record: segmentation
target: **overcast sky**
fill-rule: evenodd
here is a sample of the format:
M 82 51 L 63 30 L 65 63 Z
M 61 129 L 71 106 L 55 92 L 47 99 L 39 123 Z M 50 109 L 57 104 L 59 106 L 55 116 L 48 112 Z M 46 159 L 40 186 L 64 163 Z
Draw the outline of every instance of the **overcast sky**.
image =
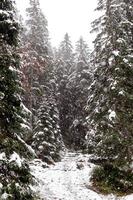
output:
M 93 11 L 96 8 L 97 4 L 97 0 L 40 0 L 40 4 L 43 11 L 48 21 L 48 27 L 52 44 L 55 46 L 59 46 L 58 45 L 63 39 L 65 32 L 66 34 L 67 31 L 70 36 L 73 43 L 77 41 L 81 35 L 85 39 L 89 45 L 92 46 L 91 43 L 94 38 L 95 37 L 91 34 L 90 33 L 91 27 L 91 23 L 96 17 L 97 19 L 97 13 Z M 18 3 L 18 7 L 21 12 L 24 16 L 24 12 L 27 5 L 28 7 L 28 0 L 16 0 Z

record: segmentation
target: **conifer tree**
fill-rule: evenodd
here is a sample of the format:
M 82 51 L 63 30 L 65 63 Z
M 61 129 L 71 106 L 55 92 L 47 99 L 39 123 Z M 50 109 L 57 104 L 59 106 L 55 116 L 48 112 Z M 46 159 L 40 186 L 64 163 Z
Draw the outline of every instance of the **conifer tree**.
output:
M 55 160 L 56 161 L 59 161 L 61 157 L 61 152 L 63 149 L 63 142 L 62 138 L 61 133 L 59 122 L 59 113 L 57 107 L 56 102 L 52 95 L 51 96 L 45 95 L 43 98 L 42 104 L 40 106 L 38 110 L 37 123 L 35 129 L 34 127 L 34 132 L 33 141 L 32 145 L 36 151 L 38 157 L 49 164 L 53 164 Z
M 40 10 L 40 5 L 39 0 L 30 0 L 30 7 L 26 9 L 28 17 L 26 23 L 29 28 L 28 33 L 28 37 L 31 42 L 32 40 L 31 44 L 34 50 L 38 53 L 40 53 L 40 56 L 44 56 L 43 57 L 48 55 L 48 51 L 49 35 L 47 25 L 48 24 L 47 20 L 42 12 L 41 8 Z
M 59 54 L 61 58 L 64 62 L 72 62 L 74 57 L 73 56 L 73 48 L 72 44 L 70 40 L 70 37 L 67 32 L 64 37 L 64 39 L 61 43 L 59 49 Z
M 70 137 L 69 137 L 70 135 L 68 130 L 71 123 L 72 118 L 71 107 L 71 102 L 69 86 L 69 79 L 72 73 L 73 70 L 74 72 L 74 57 L 72 44 L 69 36 L 67 32 L 64 37 L 64 40 L 62 41 L 58 51 L 58 56 L 56 62 L 55 60 L 55 65 L 54 69 L 55 69 L 56 80 L 57 90 L 57 105 L 59 110 L 60 118 L 60 122 L 61 132 L 65 141 L 65 143 L 70 144 Z
M 99 1 L 99 5 L 98 9 L 105 9 L 105 14 L 93 24 L 95 28 L 99 23 L 102 25 L 100 29 L 101 31 L 98 35 L 95 41 L 94 62 L 95 66 L 97 67 L 94 76 L 94 81 L 91 87 L 90 97 L 88 101 L 89 123 L 91 126 L 91 143 L 95 146 L 94 153 L 95 156 L 101 158 L 105 162 L 101 164 L 104 168 L 104 172 L 108 170 L 108 183 L 114 185 L 114 190 L 121 190 L 124 192 L 132 191 L 132 185 L 133 175 L 131 174 L 132 166 L 131 168 L 133 148 L 133 138 L 132 134 L 133 130 L 132 122 L 133 116 L 133 106 L 132 102 L 133 86 L 132 79 L 133 75 L 132 62 L 133 64 L 132 54 L 133 50 L 132 45 L 132 25 L 133 19 L 132 15 L 133 9 L 131 5 L 131 1 L 120 0 L 120 1 L 107 0 L 105 1 Z M 119 177 L 121 181 L 116 180 L 116 173 Z M 113 175 L 115 170 L 115 178 Z M 119 175 L 122 173 L 127 175 Z M 130 177 L 126 174 L 130 174 Z
M 64 147 L 63 139 L 62 138 L 60 126 L 59 111 L 57 105 L 57 97 L 56 95 L 57 91 L 57 87 L 55 79 L 55 73 L 54 75 L 53 65 L 51 64 L 47 69 L 47 71 L 45 71 L 45 83 L 43 89 L 43 97 L 38 110 L 37 111 L 38 115 L 37 116 L 37 122 L 33 132 L 34 133 L 32 145 L 34 147 L 37 154 L 42 160 L 50 164 L 51 164 L 55 161 L 59 161 L 61 157 L 61 151 L 63 151 Z
M 28 108 L 32 113 L 33 117 L 32 115 L 31 123 L 34 128 L 34 124 L 36 116 L 36 111 L 41 100 L 43 94 L 43 90 L 44 72 L 48 64 L 49 60 L 48 56 L 50 47 L 48 35 L 47 21 L 40 8 L 39 0 L 30 0 L 30 7 L 26 9 L 28 17 L 27 22 L 26 20 L 27 30 L 24 32 L 26 33 L 22 32 L 22 40 L 23 45 L 22 52 L 22 59 L 23 61 L 21 69 L 23 73 L 23 78 L 24 78 L 23 82 L 25 87 L 24 100 Z M 24 33 L 25 37 L 23 37 Z
M 33 199 L 33 196 L 31 192 L 30 187 L 31 176 L 29 168 L 27 161 L 28 156 L 31 155 L 26 144 L 21 138 L 20 128 L 23 121 L 22 116 L 22 105 L 20 97 L 20 83 L 18 78 L 19 62 L 19 57 L 16 50 L 18 43 L 18 36 L 19 28 L 18 24 L 15 20 L 15 11 L 13 1 L 9 0 L 1 0 L 0 3 L 0 181 L 1 179 L 0 188 L 0 195 L 1 199 Z
M 55 64 L 55 69 L 57 89 L 57 99 L 60 116 L 60 121 L 61 131 L 66 144 L 73 148 L 81 148 L 81 149 L 85 147 L 85 137 L 87 130 L 86 124 L 86 119 L 85 121 L 86 116 L 84 106 L 87 100 L 88 88 L 90 83 L 89 60 L 89 50 L 83 38 L 81 37 L 77 43 L 75 56 L 74 58 L 73 48 L 69 36 L 66 32 L 64 39 L 61 43 L 57 56 L 57 60 Z
M 85 105 L 87 101 L 88 95 L 88 87 L 90 86 L 91 78 L 90 68 L 89 57 L 90 55 L 88 46 L 81 36 L 77 43 L 76 42 L 75 61 L 75 69 L 73 73 L 71 75 L 69 79 L 69 86 L 70 94 L 72 94 L 69 98 L 71 97 L 71 110 L 73 118 L 70 125 L 69 130 L 71 136 L 71 140 L 75 148 L 83 149 L 86 148 L 86 144 L 85 146 L 86 141 L 85 137 L 87 133 L 87 126 L 86 121 L 87 113 L 85 109 Z
M 80 37 L 76 44 L 76 48 L 75 53 L 77 55 L 75 55 L 77 63 L 78 61 L 82 61 L 86 64 L 88 64 L 90 57 L 90 52 L 89 48 L 87 44 L 83 39 L 83 37 Z

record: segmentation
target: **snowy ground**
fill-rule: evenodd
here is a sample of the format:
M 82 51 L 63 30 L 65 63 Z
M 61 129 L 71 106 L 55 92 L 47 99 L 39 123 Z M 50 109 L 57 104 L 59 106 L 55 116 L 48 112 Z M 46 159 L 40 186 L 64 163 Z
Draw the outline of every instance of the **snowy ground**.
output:
M 74 153 L 67 153 L 62 160 L 63 161 L 56 163 L 53 167 L 53 165 L 48 168 L 44 168 L 42 167 L 42 163 L 35 164 L 35 162 L 31 163 L 31 169 L 32 173 L 35 177 L 38 183 L 38 184 L 34 186 L 34 188 L 37 192 L 37 193 L 40 197 L 41 200 L 133 200 L 133 195 L 130 195 L 122 198 L 113 196 L 113 195 L 104 196 L 100 194 L 97 193 L 91 189 L 89 189 L 89 184 L 90 186 L 89 179 L 94 165 L 88 162 L 88 160 L 89 156 L 87 155 L 78 154 Z

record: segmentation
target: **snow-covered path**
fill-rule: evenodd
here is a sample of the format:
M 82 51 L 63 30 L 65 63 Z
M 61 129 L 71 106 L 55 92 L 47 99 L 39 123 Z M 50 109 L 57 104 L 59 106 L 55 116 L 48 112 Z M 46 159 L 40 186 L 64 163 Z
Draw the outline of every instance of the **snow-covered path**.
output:
M 32 173 L 36 178 L 38 182 L 34 189 L 36 190 L 38 195 L 39 195 L 41 200 L 119 200 L 117 199 L 126 200 L 133 200 L 133 196 L 131 195 L 124 198 L 118 198 L 112 195 L 107 196 L 103 196 L 90 189 L 89 188 L 89 180 L 91 172 L 94 166 L 94 165 L 88 162 L 89 156 L 87 155 L 72 153 L 67 153 L 65 157 L 63 158 L 61 162 L 56 163 L 54 166 L 50 166 L 50 168 L 44 168 L 40 165 L 39 164 L 37 165 L 31 164 L 31 169 Z

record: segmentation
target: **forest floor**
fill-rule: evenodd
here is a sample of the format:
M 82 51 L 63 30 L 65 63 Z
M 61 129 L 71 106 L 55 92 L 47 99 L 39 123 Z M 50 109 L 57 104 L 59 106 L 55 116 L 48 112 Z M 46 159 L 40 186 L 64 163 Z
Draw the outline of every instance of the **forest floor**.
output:
M 35 177 L 37 181 L 37 185 L 34 185 L 34 189 L 37 193 L 39 196 L 41 200 L 133 200 L 133 195 L 129 195 L 124 197 L 117 197 L 112 194 L 110 195 L 103 195 L 99 194 L 91 187 L 91 183 L 89 181 L 94 164 L 88 162 L 89 158 L 89 155 L 84 155 L 86 154 L 68 152 L 61 161 L 62 162 L 55 163 L 55 165 L 51 165 L 48 169 L 43 167 L 43 163 L 36 160 L 36 161 L 32 162 L 30 166 L 32 173 Z

